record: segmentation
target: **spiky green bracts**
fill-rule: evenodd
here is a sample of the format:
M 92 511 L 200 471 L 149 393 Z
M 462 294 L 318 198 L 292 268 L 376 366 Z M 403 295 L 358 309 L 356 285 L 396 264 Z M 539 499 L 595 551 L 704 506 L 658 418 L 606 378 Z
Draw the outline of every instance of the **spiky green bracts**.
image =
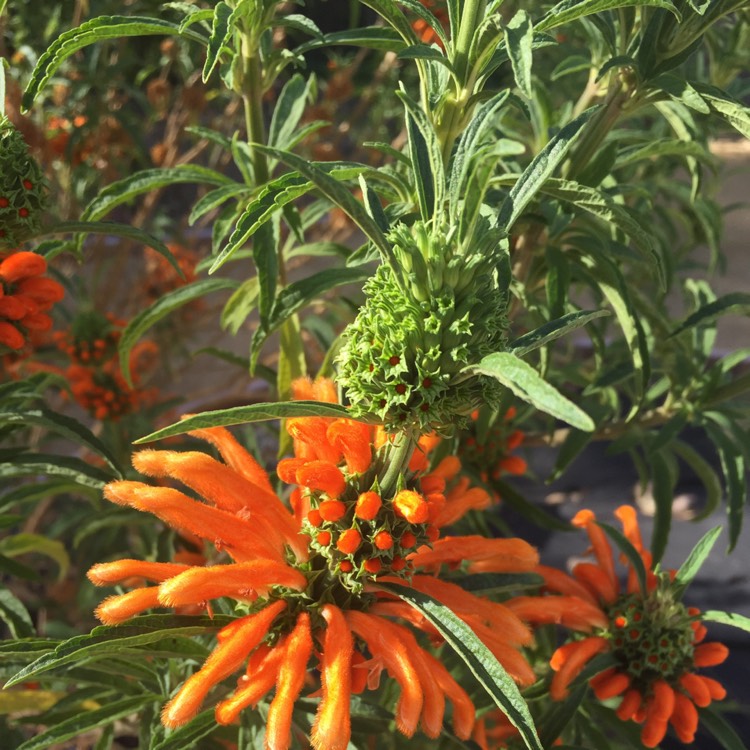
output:
M 40 226 L 42 214 L 47 204 L 47 187 L 40 167 L 30 155 L 26 144 L 20 132 L 4 117 L 0 117 L 0 250 L 14 249 L 36 233 Z
M 434 430 L 445 432 L 464 421 L 479 404 L 498 401 L 501 388 L 493 379 L 473 374 L 465 369 L 490 353 L 501 350 L 506 340 L 508 295 L 507 284 L 502 284 L 496 268 L 498 260 L 497 242 L 467 253 L 453 249 L 450 235 L 419 222 L 412 226 L 398 225 L 387 234 L 401 272 L 384 263 L 364 287 L 367 298 L 355 321 L 344 332 L 342 349 L 338 357 L 339 383 L 343 386 L 354 416 L 376 415 L 389 431 L 411 429 L 424 433 Z

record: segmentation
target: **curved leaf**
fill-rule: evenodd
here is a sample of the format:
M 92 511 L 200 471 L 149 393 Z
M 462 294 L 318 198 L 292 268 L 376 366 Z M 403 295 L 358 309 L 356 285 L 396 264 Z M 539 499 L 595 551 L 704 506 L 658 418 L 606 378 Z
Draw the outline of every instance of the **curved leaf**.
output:
M 513 354 L 517 356 L 522 356 L 585 325 L 590 321 L 610 314 L 609 310 L 588 311 L 584 310 L 570 313 L 555 320 L 549 321 L 536 329 L 514 340 L 508 345 Z

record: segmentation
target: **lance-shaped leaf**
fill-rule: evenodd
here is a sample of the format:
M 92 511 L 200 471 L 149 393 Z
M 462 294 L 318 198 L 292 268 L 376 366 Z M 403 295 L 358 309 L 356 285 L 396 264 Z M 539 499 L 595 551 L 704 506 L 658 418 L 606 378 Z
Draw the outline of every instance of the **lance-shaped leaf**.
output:
M 525 10 L 518 10 L 504 27 L 505 41 L 511 63 L 516 84 L 521 91 L 527 98 L 531 99 L 533 95 L 531 81 L 533 31 L 532 22 Z
M 725 750 L 747 750 L 747 746 L 727 720 L 717 711 L 710 707 L 706 708 L 701 708 L 699 712 L 699 722 L 701 726 L 708 729 L 714 736 Z
M 39 534 L 27 533 L 20 533 L 0 539 L 0 553 L 8 557 L 14 557 L 29 553 L 36 553 L 49 557 L 57 563 L 59 571 L 58 578 L 59 582 L 65 578 L 70 564 L 70 560 L 64 545 L 59 541 L 51 539 Z
M 300 75 L 296 74 L 284 86 L 280 94 L 274 110 L 269 129 L 268 142 L 269 146 L 282 149 L 289 148 L 294 139 L 301 118 L 304 113 L 307 98 L 310 92 L 311 80 L 306 80 Z
M 579 429 L 589 432 L 596 429 L 592 419 L 582 410 L 541 377 L 535 369 L 511 352 L 496 352 L 485 357 L 476 365 L 470 366 L 473 372 L 493 377 L 523 400 L 531 404 L 536 408 L 557 418 Z
M 517 356 L 522 356 L 585 325 L 590 321 L 610 314 L 609 310 L 587 311 L 583 310 L 570 313 L 555 320 L 549 321 L 538 328 L 516 339 L 509 344 L 509 349 Z
M 673 3 L 668 0 L 564 0 L 548 11 L 546 15 L 536 26 L 536 31 L 546 31 L 588 15 L 601 13 L 621 7 L 634 6 L 647 6 L 661 8 L 668 10 L 680 18 L 679 12 Z
M 136 445 L 153 441 L 199 429 L 297 417 L 317 416 L 339 418 L 348 417 L 349 413 L 346 407 L 330 403 L 300 400 L 291 402 L 263 403 L 205 412 L 187 418 L 182 421 L 156 431 L 135 441 Z
M 736 314 L 745 315 L 750 313 L 750 294 L 739 292 L 725 295 L 701 307 L 689 316 L 672 332 L 671 336 L 675 336 L 692 327 L 703 324 L 708 324 L 724 314 Z
M 163 740 L 151 746 L 151 750 L 185 750 L 185 748 L 198 747 L 197 741 L 214 731 L 216 727 L 215 709 L 211 709 L 201 713 L 185 725 L 172 732 Z
M 235 19 L 232 7 L 225 2 L 221 1 L 215 6 L 212 22 L 212 28 L 206 53 L 206 57 L 202 73 L 202 79 L 204 83 L 208 80 L 219 61 L 220 56 L 223 51 L 233 51 L 228 47 L 234 30 Z
M 0 463 L 0 481 L 4 478 L 23 476 L 35 476 L 58 477 L 66 479 L 83 486 L 99 490 L 113 478 L 111 472 L 106 472 L 80 459 L 74 457 L 34 453 L 22 455 Z
M 688 557 L 678 570 L 674 580 L 674 584 L 684 589 L 691 583 L 708 557 L 722 531 L 722 527 L 718 526 L 707 532 L 697 543 L 690 553 Z
M 9 589 L 0 589 L 0 619 L 5 623 L 13 637 L 17 639 L 30 637 L 34 635 L 34 626 L 26 607 Z
M 530 201 L 534 199 L 540 188 L 563 160 L 575 138 L 585 124 L 600 107 L 596 106 L 587 110 L 560 130 L 537 155 L 521 175 L 500 207 L 497 224 L 508 232 Z
M 176 24 L 155 18 L 132 16 L 101 16 L 86 21 L 75 28 L 61 34 L 40 56 L 32 73 L 22 101 L 24 112 L 30 108 L 41 90 L 66 59 L 79 50 L 93 43 L 107 39 L 149 35 L 181 35 L 205 44 L 205 37 L 189 29 L 183 30 Z
M 729 96 L 720 89 L 700 83 L 695 83 L 694 88 L 715 113 L 720 116 L 746 138 L 750 138 L 750 107 L 746 106 L 739 101 Z
M 218 279 L 203 279 L 178 288 L 160 298 L 148 308 L 137 315 L 130 321 L 122 334 L 119 344 L 119 354 L 121 370 L 128 383 L 132 388 L 132 376 L 130 368 L 130 354 L 134 346 L 144 333 L 156 323 L 170 313 L 191 301 L 207 295 L 213 292 L 236 287 L 238 282 L 230 279 Z
M 706 621 L 715 622 L 741 629 L 750 633 L 750 618 L 739 614 L 713 610 L 706 610 L 701 615 L 701 620 Z
M 542 750 L 542 746 L 538 737 L 527 705 L 515 683 L 502 666 L 469 626 L 465 623 L 447 607 L 431 597 L 406 586 L 391 583 L 378 585 L 384 590 L 398 596 L 415 609 L 435 627 L 448 644 L 466 664 L 488 694 L 518 730 L 526 745 L 531 750 Z

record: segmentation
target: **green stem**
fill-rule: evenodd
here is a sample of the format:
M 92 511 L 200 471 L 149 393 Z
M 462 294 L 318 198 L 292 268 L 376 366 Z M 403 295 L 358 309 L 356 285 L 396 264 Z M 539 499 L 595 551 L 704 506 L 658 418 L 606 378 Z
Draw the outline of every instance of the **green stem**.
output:
M 400 476 L 408 469 L 408 465 L 417 443 L 417 437 L 411 432 L 403 432 L 396 435 L 386 454 L 384 462 L 384 473 L 379 483 L 382 495 L 389 495 L 395 490 Z
M 469 51 L 476 34 L 477 29 L 486 12 L 487 0 L 465 0 L 454 51 L 454 65 L 461 88 L 466 88 L 470 73 Z

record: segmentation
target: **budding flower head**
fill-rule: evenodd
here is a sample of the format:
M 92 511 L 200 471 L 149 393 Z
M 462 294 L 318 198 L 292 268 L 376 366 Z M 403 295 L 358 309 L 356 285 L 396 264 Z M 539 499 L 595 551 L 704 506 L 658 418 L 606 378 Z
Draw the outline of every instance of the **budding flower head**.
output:
M 29 155 L 28 148 L 20 132 L 4 117 L 0 117 L 0 250 L 14 248 L 35 234 L 39 230 L 41 215 L 47 205 L 47 188 L 41 169 L 34 159 Z
M 457 422 L 463 422 L 480 403 L 496 403 L 500 388 L 490 377 L 467 375 L 466 368 L 488 354 L 504 348 L 508 291 L 496 272 L 498 253 L 496 248 L 457 248 L 443 227 L 419 222 L 410 227 L 400 223 L 388 234 L 399 269 L 384 263 L 365 286 L 367 298 L 355 321 L 344 332 L 342 349 L 338 358 L 339 380 L 349 399 L 354 417 L 376 414 L 388 431 L 415 428 L 422 432 L 447 431 Z

